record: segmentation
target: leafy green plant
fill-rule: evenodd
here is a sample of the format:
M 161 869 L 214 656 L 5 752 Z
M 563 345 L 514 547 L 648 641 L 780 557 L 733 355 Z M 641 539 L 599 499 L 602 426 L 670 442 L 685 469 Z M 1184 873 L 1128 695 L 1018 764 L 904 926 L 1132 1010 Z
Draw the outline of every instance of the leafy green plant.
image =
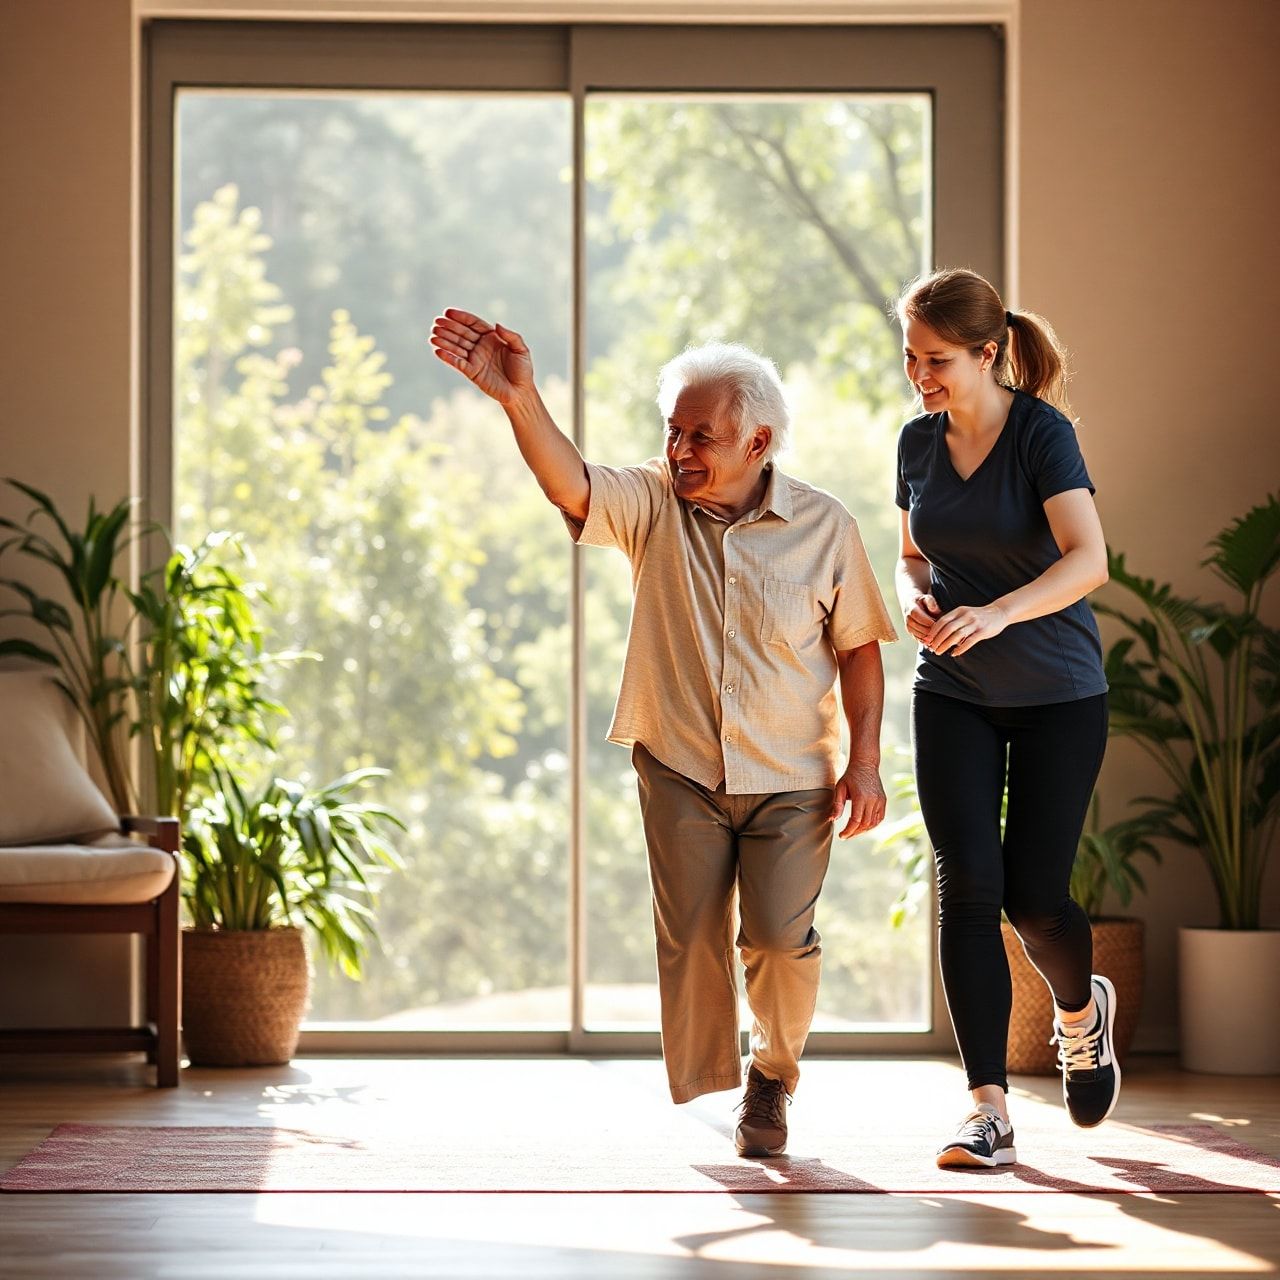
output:
M 893 774 L 890 793 L 891 804 L 905 810 L 878 830 L 874 848 L 877 853 L 888 853 L 902 875 L 902 888 L 898 897 L 889 908 L 890 923 L 897 928 L 916 915 L 931 891 L 933 880 L 933 853 L 923 819 L 914 775 L 908 770 Z
M 1202 563 L 1239 596 L 1230 604 L 1209 603 L 1176 595 L 1170 586 L 1130 572 L 1123 556 L 1109 552 L 1110 581 L 1131 596 L 1139 607 L 1133 614 L 1105 602 L 1095 607 L 1128 632 L 1106 654 L 1113 732 L 1129 736 L 1159 765 L 1173 786 L 1173 797 L 1141 797 L 1156 834 L 1197 849 L 1204 858 L 1217 894 L 1220 928 L 1258 929 L 1262 882 L 1280 811 L 1280 631 L 1262 621 L 1263 590 L 1280 562 L 1280 496 L 1279 492 L 1226 526 L 1210 543 L 1211 553 Z
M 211 534 L 196 548 L 177 546 L 161 567 L 144 576 L 137 591 L 130 590 L 115 568 L 135 537 L 157 529 L 129 530 L 132 502 L 125 498 L 107 511 L 98 511 L 91 497 L 83 529 L 72 529 L 46 493 L 11 478 L 7 483 L 37 503 L 23 525 L 0 517 L 0 528 L 12 530 L 0 553 L 12 549 L 56 569 L 71 606 L 45 596 L 17 577 L 0 577 L 0 583 L 22 602 L 0 614 L 27 619 L 45 631 L 46 644 L 18 637 L 0 640 L 0 656 L 17 656 L 57 668 L 56 680 L 83 719 L 118 813 L 135 812 L 142 798 L 128 762 L 128 740 L 140 734 L 144 747 L 143 774 L 153 785 L 146 804 L 156 812 L 183 818 L 197 783 L 209 783 L 211 767 L 227 761 L 229 752 L 250 743 L 269 749 L 274 746 L 267 718 L 285 710 L 265 693 L 265 673 L 271 664 L 317 655 L 295 652 L 266 654 L 253 612 L 255 592 L 221 559 L 231 552 L 245 555 L 239 538 L 222 532 Z
M 374 931 L 372 909 L 379 875 L 401 865 L 384 832 L 402 825 L 392 812 L 354 797 L 387 771 L 361 768 L 317 789 L 276 777 L 257 796 L 246 798 L 235 773 L 251 752 L 274 749 L 272 723 L 285 709 L 266 693 L 270 665 L 319 655 L 298 651 L 267 654 L 253 608 L 260 593 L 225 562 L 228 554 L 246 555 L 238 536 L 214 533 L 195 548 L 179 546 L 131 592 L 114 568 L 136 532 L 129 531 L 130 501 L 99 513 L 91 499 L 83 532 L 71 529 L 47 494 L 14 480 L 8 481 L 37 504 L 24 524 L 2 519 L 0 527 L 12 531 L 0 552 L 13 548 L 56 569 L 72 600 L 71 609 L 13 577 L 0 580 L 22 603 L 0 615 L 22 617 L 45 629 L 49 644 L 14 637 L 0 642 L 0 656 L 17 656 L 56 667 L 58 683 L 84 718 L 119 812 L 134 811 L 139 793 L 126 764 L 129 736 L 139 736 L 157 810 L 183 820 L 184 900 L 195 927 L 252 930 L 294 923 L 309 924 L 329 958 L 348 975 L 357 977 Z M 47 538 L 38 522 L 49 522 L 57 533 Z
M 1090 824 L 1081 834 L 1070 878 L 1069 894 L 1093 921 L 1101 918 L 1104 898 L 1109 890 L 1124 909 L 1131 904 L 1135 891 L 1145 891 L 1146 885 L 1137 865 L 1140 855 L 1159 863 L 1162 855 L 1152 841 L 1158 825 L 1147 813 L 1140 813 L 1104 827 L 1101 823 L 1099 800 L 1095 793 L 1091 805 Z
M 329 958 L 351 977 L 358 977 L 369 939 L 376 936 L 372 909 L 378 876 L 403 864 L 382 833 L 389 827 L 404 828 L 398 817 L 381 807 L 353 798 L 386 770 L 368 768 L 352 772 L 314 790 L 298 782 L 275 778 L 258 795 L 247 798 L 232 774 L 215 768 L 216 790 L 193 810 L 182 840 L 185 866 L 183 897 L 196 929 L 263 930 L 282 925 L 308 924 Z
M 128 526 L 133 503 L 126 499 L 101 512 L 90 497 L 83 530 L 72 529 L 48 495 L 11 477 L 5 482 L 37 504 L 22 523 L 0 517 L 0 529 L 12 532 L 0 546 L 0 556 L 11 549 L 54 569 L 64 586 L 72 606 L 44 596 L 18 577 L 0 577 L 0 584 L 23 602 L 19 606 L 0 610 L 0 617 L 22 617 L 44 631 L 47 645 L 16 636 L 0 640 L 0 657 L 16 656 L 58 668 L 56 679 L 84 721 L 91 746 L 101 761 L 111 800 L 118 813 L 135 812 L 138 798 L 127 765 L 128 692 L 132 683 L 125 637 L 129 619 L 125 585 L 115 573 L 115 563 L 136 535 Z
M 159 813 L 184 817 L 197 795 L 210 792 L 215 767 L 226 767 L 247 748 L 275 749 L 271 721 L 286 710 L 265 692 L 271 665 L 319 655 L 294 651 L 267 653 L 253 607 L 260 593 L 225 562 L 229 553 L 246 556 L 240 537 L 220 532 L 209 535 L 196 547 L 177 546 L 163 565 L 147 574 L 130 598 L 145 634 L 144 651 L 136 686 L 138 711 L 133 730 L 141 735 L 146 755 L 145 766 L 154 781 L 154 804 Z

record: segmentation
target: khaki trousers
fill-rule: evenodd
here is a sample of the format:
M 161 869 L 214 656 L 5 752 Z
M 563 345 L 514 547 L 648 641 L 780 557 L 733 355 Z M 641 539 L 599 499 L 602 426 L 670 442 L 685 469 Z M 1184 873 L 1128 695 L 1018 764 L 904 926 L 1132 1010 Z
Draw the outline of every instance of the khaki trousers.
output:
M 723 782 L 714 792 L 660 763 L 638 742 L 632 750 L 648 851 L 656 937 L 663 1052 L 673 1101 L 686 1102 L 704 1093 L 738 1087 L 742 1083 L 733 936 L 735 894 L 740 925 L 736 940 L 745 969 L 747 1002 L 753 1017 L 749 1054 L 758 1070 L 794 1092 L 799 1076 L 799 1061 L 814 1013 L 821 966 L 820 936 L 813 926 L 815 906 L 828 865 L 832 832 L 830 788 L 768 794 L 725 795 Z

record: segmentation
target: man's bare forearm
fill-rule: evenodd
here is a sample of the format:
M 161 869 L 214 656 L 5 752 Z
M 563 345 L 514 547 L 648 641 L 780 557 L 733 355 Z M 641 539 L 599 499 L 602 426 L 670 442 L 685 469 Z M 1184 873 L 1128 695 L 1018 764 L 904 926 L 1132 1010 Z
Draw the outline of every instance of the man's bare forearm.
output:
M 590 493 L 590 485 L 584 460 L 572 440 L 562 432 L 552 418 L 536 389 L 527 391 L 503 406 L 510 422 L 521 454 L 549 500 L 573 520 L 586 520 Z
M 884 678 L 880 646 L 876 641 L 839 653 L 838 658 L 841 699 L 850 734 L 850 760 L 879 765 L 881 752 L 880 742 L 884 699 Z

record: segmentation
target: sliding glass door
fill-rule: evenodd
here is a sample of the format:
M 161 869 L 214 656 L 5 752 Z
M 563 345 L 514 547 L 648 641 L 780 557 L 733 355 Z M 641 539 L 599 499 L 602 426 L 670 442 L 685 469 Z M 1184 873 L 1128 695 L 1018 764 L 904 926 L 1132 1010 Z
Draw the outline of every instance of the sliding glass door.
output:
M 519 458 L 500 410 L 431 356 L 424 338 L 437 311 L 458 305 L 521 330 L 530 343 L 544 398 L 590 458 L 625 465 L 661 451 L 654 373 L 675 350 L 709 338 L 743 340 L 779 363 L 796 405 L 795 443 L 782 468 L 839 496 L 856 515 L 885 593 L 891 593 L 897 522 L 891 495 L 895 432 L 907 408 L 889 298 L 935 260 L 968 262 L 999 278 L 998 47 L 987 31 L 544 28 L 346 28 L 157 23 L 150 30 L 148 500 L 184 543 L 224 530 L 238 534 L 272 649 L 298 654 L 276 665 L 273 691 L 289 710 L 274 756 L 245 758 L 249 786 L 274 773 L 318 783 L 367 764 L 388 769 L 379 797 L 404 818 L 403 868 L 385 884 L 378 912 L 380 939 L 360 984 L 317 967 L 311 1045 L 430 1047 L 478 1039 L 493 1047 L 654 1048 L 657 1008 L 645 858 L 627 753 L 604 742 L 628 626 L 627 563 L 615 552 L 576 551 Z M 837 846 L 820 910 L 826 968 L 814 1049 L 938 1044 L 929 907 L 889 923 L 903 883 L 892 855 L 869 837 Z M 888 650 L 885 777 L 905 768 L 908 647 Z

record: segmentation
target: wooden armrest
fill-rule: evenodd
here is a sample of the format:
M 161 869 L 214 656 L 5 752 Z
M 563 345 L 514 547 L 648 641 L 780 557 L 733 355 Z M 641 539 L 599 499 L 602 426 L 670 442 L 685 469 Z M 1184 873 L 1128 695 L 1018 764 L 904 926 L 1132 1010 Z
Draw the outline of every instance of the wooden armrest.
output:
M 176 854 L 180 846 L 180 823 L 178 818 L 166 816 L 123 815 L 121 819 L 121 829 L 126 832 L 135 832 L 146 835 L 153 846 Z

